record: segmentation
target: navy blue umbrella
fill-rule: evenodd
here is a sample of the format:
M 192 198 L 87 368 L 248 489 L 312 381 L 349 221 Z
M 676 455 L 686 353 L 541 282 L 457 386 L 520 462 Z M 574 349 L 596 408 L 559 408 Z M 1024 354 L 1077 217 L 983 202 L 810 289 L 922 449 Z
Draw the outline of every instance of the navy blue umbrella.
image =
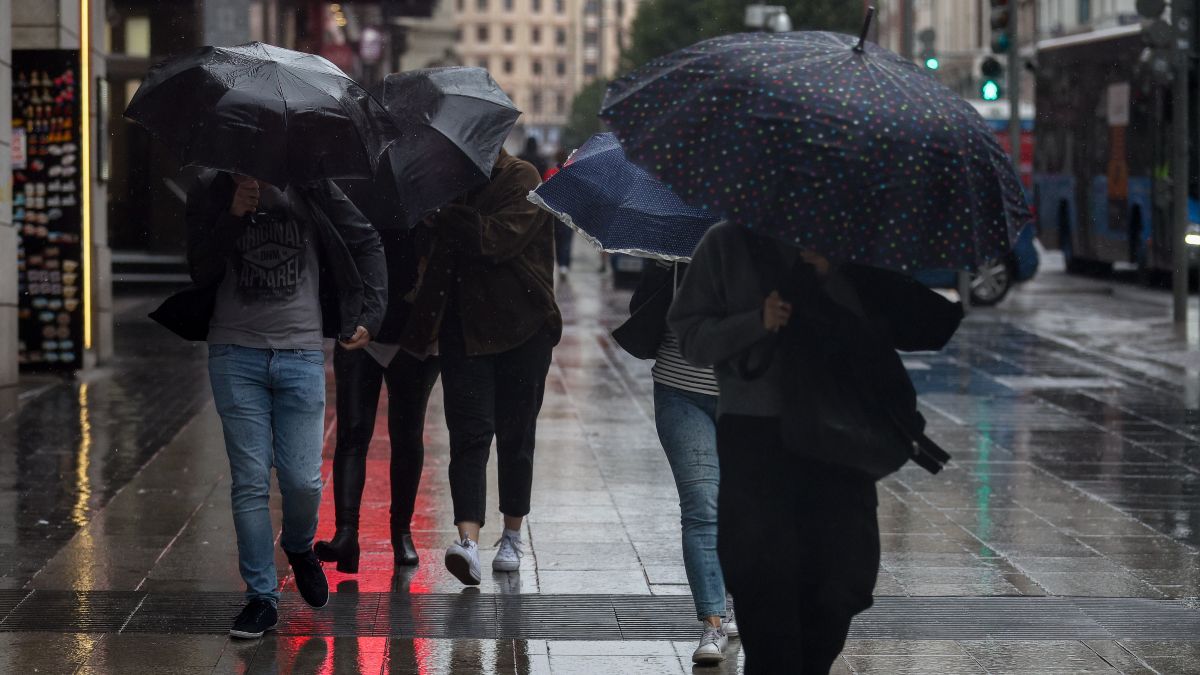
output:
M 689 206 L 643 169 L 628 161 L 615 135 L 602 132 L 592 137 L 574 153 L 560 171 L 528 196 L 531 201 L 553 214 L 603 251 L 673 261 L 688 260 L 704 234 L 718 219 L 706 211 Z

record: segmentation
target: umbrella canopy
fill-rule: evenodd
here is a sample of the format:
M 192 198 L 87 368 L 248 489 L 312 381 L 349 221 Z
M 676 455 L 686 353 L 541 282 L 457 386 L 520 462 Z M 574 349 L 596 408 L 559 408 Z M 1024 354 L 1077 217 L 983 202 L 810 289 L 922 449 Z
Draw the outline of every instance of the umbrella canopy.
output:
M 521 113 L 485 69 L 472 67 L 447 67 L 411 71 L 386 77 L 381 97 L 399 130 L 400 140 L 388 150 L 385 165 L 371 181 L 345 181 L 346 193 L 373 223 L 381 227 L 412 227 L 429 212 L 488 181 L 504 141 Z
M 325 178 L 370 177 L 385 147 L 397 134 L 384 108 L 343 72 L 324 58 L 255 42 L 235 47 L 206 47 L 155 66 L 137 90 L 124 115 L 144 127 L 178 153 L 183 163 L 254 176 L 280 187 Z
M 974 267 L 1009 250 L 1018 230 L 1031 218 L 1016 172 L 985 122 L 967 102 L 899 55 L 847 35 L 823 32 L 737 34 L 704 41 L 652 62 L 609 86 L 601 115 L 615 131 L 630 159 L 650 170 L 684 200 L 737 223 L 840 261 L 852 261 L 901 270 Z
M 643 169 L 628 161 L 615 136 L 609 132 L 593 136 L 573 154 L 561 170 L 529 195 L 530 200 L 555 215 L 595 245 L 605 251 L 673 261 L 688 260 L 705 232 L 718 220 L 706 211 L 689 206 Z

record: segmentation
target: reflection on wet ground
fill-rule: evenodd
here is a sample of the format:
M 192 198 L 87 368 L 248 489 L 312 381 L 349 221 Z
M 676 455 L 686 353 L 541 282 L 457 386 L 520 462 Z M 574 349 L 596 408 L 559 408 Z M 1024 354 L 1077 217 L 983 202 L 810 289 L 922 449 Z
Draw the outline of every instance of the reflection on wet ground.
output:
M 218 423 L 209 402 L 203 348 L 180 343 L 143 319 L 148 298 L 123 298 L 117 362 L 81 382 L 30 378 L 15 409 L 0 411 L 0 672 L 327 673 L 689 673 L 692 641 L 618 621 L 591 634 L 572 627 L 568 596 L 686 596 L 674 486 L 653 426 L 649 366 L 615 349 L 606 333 L 620 321 L 629 297 L 584 264 L 559 291 L 568 326 L 552 366 L 539 434 L 533 510 L 525 531 L 530 550 L 520 574 L 486 574 L 477 599 L 485 605 L 506 594 L 545 597 L 550 603 L 522 618 L 495 611 L 496 637 L 481 639 L 449 614 L 432 630 L 355 636 L 354 627 L 378 626 L 391 598 L 451 598 L 463 589 L 440 565 L 440 552 L 453 536 L 440 391 L 434 394 L 427 431 L 427 460 L 413 534 L 424 563 L 411 573 L 395 574 L 389 549 L 386 428 L 382 422 L 372 449 L 361 537 L 364 553 L 359 575 L 329 574 L 338 593 L 363 593 L 350 614 L 295 609 L 294 624 L 313 626 L 252 643 L 232 643 L 219 633 L 228 619 L 223 605 L 196 620 L 171 620 L 206 606 L 202 594 L 239 592 L 230 514 L 228 477 Z M 1006 630 L 1000 613 L 972 609 L 977 598 L 1145 599 L 1194 614 L 1200 587 L 1200 358 L 1194 337 L 1173 333 L 1165 294 L 1064 277 L 1050 270 L 995 311 L 975 311 L 945 353 L 905 355 L 933 434 L 955 457 L 938 477 L 911 466 L 880 484 L 883 559 L 877 595 L 911 599 L 938 598 L 991 633 L 946 640 L 865 620 L 834 671 L 867 673 L 1200 672 L 1200 638 L 1121 627 L 1119 615 L 1100 632 L 1060 621 L 1049 603 L 1019 605 L 1052 629 L 1035 636 Z M 50 596 L 72 619 L 36 616 Z M 322 507 L 320 537 L 332 533 L 333 511 L 328 495 Z M 499 531 L 495 521 L 484 530 L 484 565 Z M 530 625 L 542 626 L 553 639 L 531 638 Z M 292 591 L 280 553 L 285 598 Z M 488 503 L 496 504 L 493 469 Z M 88 591 L 75 598 L 53 592 Z

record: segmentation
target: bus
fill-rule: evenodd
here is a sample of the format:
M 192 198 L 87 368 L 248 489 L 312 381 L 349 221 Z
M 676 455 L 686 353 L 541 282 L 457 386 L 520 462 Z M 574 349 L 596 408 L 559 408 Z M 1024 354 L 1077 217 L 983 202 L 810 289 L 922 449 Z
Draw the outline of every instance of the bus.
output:
M 1024 187 L 1029 194 L 1032 190 L 1032 177 L 1035 106 L 1028 102 L 1021 102 L 1019 110 L 1021 127 L 1020 140 L 1020 158 L 1018 172 Z M 1010 154 L 1011 137 L 1009 132 L 1011 111 L 1009 101 L 986 101 L 974 99 L 968 101 L 984 119 L 992 130 L 997 140 L 1005 152 Z
M 1039 237 L 1045 248 L 1061 250 L 1069 272 L 1110 268 L 1115 263 L 1133 263 L 1142 275 L 1173 269 L 1172 190 L 1170 176 L 1172 146 L 1171 85 L 1158 84 L 1141 57 L 1147 46 L 1140 25 L 1131 25 L 1040 41 L 1036 50 L 1036 123 L 1034 149 L 1034 197 Z M 1189 222 L 1200 221 L 1194 188 L 1189 190 Z

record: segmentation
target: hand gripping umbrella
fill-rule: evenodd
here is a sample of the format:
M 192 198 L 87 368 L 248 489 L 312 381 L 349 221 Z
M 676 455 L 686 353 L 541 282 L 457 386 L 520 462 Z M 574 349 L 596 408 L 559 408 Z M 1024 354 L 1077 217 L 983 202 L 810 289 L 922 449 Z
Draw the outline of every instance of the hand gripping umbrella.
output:
M 900 270 L 972 268 L 1009 250 L 1016 233 L 1031 218 L 1017 174 L 984 121 L 968 103 L 904 58 L 853 36 L 824 32 L 734 34 L 704 41 L 656 60 L 610 85 L 600 115 L 612 127 L 630 159 L 648 169 L 683 200 L 745 226 L 838 261 L 851 261 Z
M 706 231 L 718 220 L 711 214 L 688 205 L 640 167 L 628 161 L 614 135 L 609 132 L 590 137 L 570 158 L 561 171 L 528 195 L 530 200 L 556 216 L 604 251 L 672 261 L 688 260 Z
M 155 66 L 136 92 L 124 116 L 141 125 L 179 154 L 182 163 L 249 175 L 281 187 L 327 178 L 370 177 L 381 154 L 397 133 L 383 107 L 335 65 L 318 56 L 255 42 L 235 47 L 206 47 Z
M 400 140 L 389 149 L 378 173 L 371 181 L 345 181 L 342 186 L 346 193 L 373 223 L 381 227 L 412 227 L 433 210 L 488 181 L 504 141 L 521 113 L 484 68 L 446 67 L 411 71 L 385 77 L 382 99 L 399 131 Z

